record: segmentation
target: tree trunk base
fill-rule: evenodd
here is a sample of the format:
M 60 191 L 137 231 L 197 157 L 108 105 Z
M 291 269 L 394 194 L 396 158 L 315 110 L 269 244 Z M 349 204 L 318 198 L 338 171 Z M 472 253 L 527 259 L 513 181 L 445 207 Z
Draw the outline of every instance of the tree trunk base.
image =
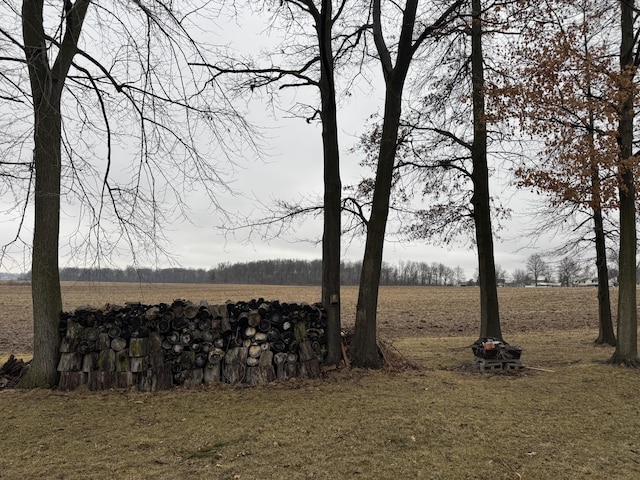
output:
M 605 338 L 601 336 L 599 336 L 594 342 L 595 345 L 607 345 L 615 347 L 617 342 L 615 338 L 611 339 Z
M 622 358 L 615 354 L 605 363 L 611 365 L 630 368 L 640 368 L 640 358 L 635 358 L 631 359 L 627 358 Z

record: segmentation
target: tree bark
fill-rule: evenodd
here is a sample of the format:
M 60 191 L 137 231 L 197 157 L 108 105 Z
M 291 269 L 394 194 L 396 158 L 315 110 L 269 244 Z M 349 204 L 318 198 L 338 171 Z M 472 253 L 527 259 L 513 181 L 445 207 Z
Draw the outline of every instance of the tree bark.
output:
M 620 204 L 619 208 L 620 222 L 619 273 L 619 285 L 617 339 L 616 349 L 610 361 L 614 364 L 621 364 L 629 366 L 640 366 L 637 350 L 636 266 L 636 230 L 634 170 L 635 164 L 632 153 L 634 112 L 633 103 L 634 99 L 633 84 L 635 71 L 633 50 L 635 42 L 633 28 L 634 0 L 620 1 L 621 9 L 620 84 L 620 96 L 621 100 L 618 133 L 620 152 L 618 171 Z
M 373 30 L 374 40 L 379 54 L 385 80 L 385 103 L 382 134 L 380 144 L 371 214 L 367 227 L 367 233 L 358 298 L 354 331 L 351 347 L 352 366 L 364 368 L 381 368 L 383 360 L 378 352 L 376 338 L 377 327 L 376 323 L 379 286 L 383 254 L 384 239 L 388 215 L 400 120 L 403 87 L 414 52 L 412 37 L 415 24 L 418 0 L 408 0 L 405 7 L 395 67 L 392 63 L 391 56 L 384 42 L 382 31 L 381 10 L 380 0 L 375 0 L 373 8 Z
M 602 212 L 599 207 L 593 211 L 596 253 L 596 264 L 598 283 L 597 290 L 599 314 L 599 334 L 595 342 L 597 344 L 606 344 L 616 346 L 616 338 L 614 332 L 611 312 L 609 286 L 608 270 L 606 256 L 606 248 Z
M 43 0 L 24 0 L 22 7 L 22 24 L 25 55 L 28 68 L 34 112 L 34 143 L 33 162 L 35 173 L 35 219 L 32 252 L 32 295 L 34 322 L 34 357 L 30 371 L 20 383 L 21 387 L 44 387 L 57 385 L 57 365 L 60 340 L 58 325 L 62 306 L 58 264 L 61 168 L 61 141 L 62 123 L 60 106 L 63 87 L 73 58 L 77 50 L 77 43 L 90 0 L 78 0 L 67 14 L 65 33 L 53 66 L 49 65 L 43 15 Z
M 480 338 L 492 337 L 502 340 L 499 312 L 491 219 L 488 164 L 487 159 L 487 129 L 485 111 L 483 57 L 482 46 L 482 11 L 481 0 L 472 0 L 472 26 L 471 30 L 472 56 L 472 90 L 474 138 L 472 148 L 472 157 L 473 171 L 472 176 L 474 192 L 472 200 L 478 258 L 481 318 L 480 327 Z
M 319 46 L 321 71 L 319 85 L 322 109 L 321 113 L 324 168 L 324 226 L 322 244 L 322 300 L 327 312 L 327 326 L 326 330 L 327 352 L 324 362 L 329 365 L 338 364 L 341 360 L 340 277 L 341 243 L 341 186 L 338 138 L 336 96 L 334 73 L 334 60 L 332 46 L 332 0 L 322 0 L 322 4 L 316 24 Z

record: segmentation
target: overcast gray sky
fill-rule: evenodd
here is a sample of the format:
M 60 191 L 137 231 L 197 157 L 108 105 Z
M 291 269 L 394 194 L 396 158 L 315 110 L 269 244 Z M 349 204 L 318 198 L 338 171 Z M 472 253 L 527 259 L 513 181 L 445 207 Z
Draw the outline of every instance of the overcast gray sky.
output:
M 249 119 L 262 127 L 266 154 L 261 158 L 250 155 L 242 159 L 236 158 L 236 168 L 230 180 L 231 187 L 242 195 L 232 196 L 221 191 L 219 201 L 226 211 L 249 215 L 258 211 L 260 202 L 268 207 L 275 198 L 295 200 L 303 196 L 322 195 L 322 167 L 321 128 L 319 124 L 309 124 L 301 119 L 289 118 L 283 111 L 277 111 L 274 119 L 270 107 L 256 97 L 250 102 Z M 321 257 L 320 246 L 299 239 L 320 239 L 321 221 L 310 221 L 301 225 L 296 232 L 265 243 L 256 235 L 249 239 L 242 230 L 235 235 L 223 235 L 219 228 L 225 221 L 210 204 L 203 192 L 188 192 L 187 201 L 191 210 L 190 221 L 177 220 L 164 228 L 170 243 L 169 252 L 181 266 L 192 268 L 211 268 L 222 262 L 243 262 L 266 259 L 283 258 L 317 259 Z M 369 83 L 357 84 L 350 98 L 340 98 L 339 125 L 341 136 L 342 174 L 343 185 L 355 183 L 364 175 L 371 174 L 358 166 L 359 156 L 349 151 L 363 131 L 369 115 L 383 110 L 382 79 L 378 68 L 370 72 Z M 505 184 L 508 175 L 499 171 L 501 178 L 495 179 L 493 195 L 501 197 L 514 211 L 514 218 L 506 223 L 500 239 L 496 240 L 496 263 L 509 272 L 523 267 L 531 250 L 518 251 L 529 242 L 523 237 L 527 223 L 525 195 L 516 193 Z M 454 268 L 460 265 L 469 277 L 475 272 L 477 262 L 473 248 L 455 244 L 447 248 L 423 243 L 401 243 L 391 237 L 385 246 L 384 261 L 392 263 L 407 261 L 439 262 Z M 220 21 L 219 39 L 237 39 L 230 43 L 234 49 L 250 51 L 266 44 L 261 16 L 255 15 L 240 26 Z M 66 206 L 61 219 L 61 266 L 85 266 L 66 244 L 66 240 L 77 229 L 78 211 Z M 29 268 L 29 255 L 16 247 L 3 262 L 1 271 L 19 272 Z M 363 249 L 362 240 L 345 240 L 342 253 L 345 260 L 361 261 Z M 294 101 L 307 102 L 314 92 L 307 88 L 307 92 L 288 90 L 279 104 L 285 109 Z M 0 242 L 7 243 L 15 234 L 15 222 L 3 218 L 0 230 Z M 131 263 L 130 256 L 123 254 L 112 259 L 117 266 L 124 267 Z M 32 216 L 29 211 L 25 224 L 24 239 L 31 238 Z M 165 267 L 170 265 L 165 262 L 156 266 Z

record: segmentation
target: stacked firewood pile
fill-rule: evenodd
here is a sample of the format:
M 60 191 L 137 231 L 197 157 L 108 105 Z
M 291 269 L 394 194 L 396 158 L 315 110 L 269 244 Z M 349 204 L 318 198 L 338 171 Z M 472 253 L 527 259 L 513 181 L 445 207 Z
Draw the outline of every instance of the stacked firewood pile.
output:
M 320 365 L 326 352 L 324 330 L 326 326 L 326 312 L 320 304 L 288 303 L 260 299 L 222 305 L 196 304 L 178 299 L 171 304 L 147 305 L 131 303 L 124 306 L 108 305 L 102 309 L 86 306 L 61 315 L 60 327 L 62 337 L 59 366 L 61 389 L 70 390 L 86 383 L 91 390 L 136 387 L 143 391 L 163 390 L 177 385 L 192 386 L 220 381 L 236 384 L 256 385 L 298 377 L 314 378 L 320 375 Z
M 30 361 L 25 362 L 21 359 L 18 359 L 12 354 L 7 361 L 0 368 L 0 390 L 7 388 L 14 388 L 20 380 L 27 372 L 30 366 Z

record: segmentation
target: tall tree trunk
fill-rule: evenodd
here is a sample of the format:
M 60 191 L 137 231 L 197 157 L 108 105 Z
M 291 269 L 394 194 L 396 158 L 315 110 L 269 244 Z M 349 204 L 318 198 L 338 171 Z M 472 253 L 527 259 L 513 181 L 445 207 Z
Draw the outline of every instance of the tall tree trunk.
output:
M 619 290 L 617 332 L 617 345 L 610 362 L 614 364 L 623 364 L 629 366 L 640 366 L 637 351 L 637 317 L 636 294 L 636 222 L 635 207 L 634 162 L 632 154 L 634 110 L 634 87 L 633 82 L 635 70 L 633 53 L 635 41 L 633 28 L 634 20 L 634 0 L 621 1 L 620 87 L 621 104 L 618 131 L 620 154 L 618 171 L 620 206 Z
M 472 50 L 471 54 L 474 139 L 472 147 L 473 179 L 473 185 L 474 191 L 472 201 L 476 235 L 479 271 L 480 301 L 481 314 L 480 331 L 480 338 L 487 337 L 502 339 L 499 312 L 490 207 L 489 178 L 487 155 L 487 129 L 485 111 L 483 57 L 482 46 L 482 15 L 481 0 L 472 0 L 472 23 L 471 34 Z
M 371 215 L 368 223 L 365 249 L 360 280 L 354 332 L 351 348 L 352 364 L 357 367 L 368 368 L 380 368 L 383 361 L 378 352 L 376 340 L 377 328 L 377 306 L 383 254 L 384 239 L 387 221 L 400 122 L 403 90 L 409 67 L 415 51 L 412 38 L 416 15 L 418 0 L 408 0 L 405 6 L 395 65 L 394 67 L 390 53 L 385 44 L 382 28 L 380 0 L 373 0 L 373 29 L 374 41 L 379 54 L 385 82 L 385 104 L 382 133 L 379 150 Z
M 383 254 L 384 239 L 388 214 L 394 164 L 397 147 L 397 139 L 401 110 L 401 93 L 387 86 L 385 100 L 384 123 L 380 146 L 371 216 L 368 223 L 365 249 L 360 280 L 354 332 L 351 348 L 352 364 L 357 367 L 368 368 L 380 368 L 383 363 L 377 349 L 376 337 L 377 325 L 377 306 Z
M 598 281 L 597 292 L 598 304 L 599 334 L 594 343 L 599 344 L 606 344 L 615 346 L 616 340 L 613 328 L 610 299 L 608 269 L 606 254 L 606 241 L 603 221 L 602 202 L 601 204 L 602 193 L 600 175 L 600 169 L 598 161 L 599 152 L 597 150 L 595 142 L 595 123 L 596 113 L 592 101 L 592 88 L 591 69 L 587 66 L 586 70 L 587 84 L 587 102 L 589 110 L 589 133 L 588 137 L 591 177 L 592 210 L 593 214 L 596 255 L 596 269 Z M 584 59 L 589 58 L 589 45 L 586 35 L 584 41 Z M 584 22 L 588 21 L 585 14 Z
M 616 338 L 614 332 L 611 312 L 609 286 L 607 259 L 606 258 L 606 248 L 602 212 L 600 208 L 596 208 L 593 212 L 596 253 L 596 264 L 598 283 L 597 290 L 599 314 L 599 334 L 595 342 L 597 344 L 606 344 L 616 346 Z
M 59 317 L 62 307 L 58 262 L 60 196 L 61 154 L 60 140 L 61 136 L 61 118 L 58 103 L 58 110 L 53 106 L 42 104 L 36 113 L 34 140 L 35 192 L 35 220 L 32 255 L 32 297 L 34 321 L 34 355 L 30 370 L 21 385 L 27 387 L 41 387 L 57 385 L 57 364 L 60 343 L 59 328 Z
M 340 297 L 341 224 L 341 192 L 340 165 L 338 141 L 337 114 L 332 45 L 332 0 L 323 0 L 317 30 L 320 50 L 321 73 L 319 82 L 321 95 L 322 111 L 322 129 L 324 168 L 324 225 L 322 245 L 322 300 L 327 312 L 327 329 L 326 333 L 327 355 L 324 361 L 328 366 L 340 363 L 342 356 L 341 342 Z
M 77 42 L 90 0 L 77 0 L 65 17 L 65 33 L 53 66 L 49 64 L 43 14 L 43 0 L 24 0 L 22 7 L 22 23 L 25 55 L 29 74 L 34 113 L 35 218 L 32 259 L 32 293 L 34 324 L 34 355 L 30 370 L 19 384 L 24 387 L 41 387 L 52 386 L 57 383 L 57 365 L 59 353 L 59 317 L 62 307 L 58 262 L 61 166 L 61 94 L 73 58 L 77 50 Z

